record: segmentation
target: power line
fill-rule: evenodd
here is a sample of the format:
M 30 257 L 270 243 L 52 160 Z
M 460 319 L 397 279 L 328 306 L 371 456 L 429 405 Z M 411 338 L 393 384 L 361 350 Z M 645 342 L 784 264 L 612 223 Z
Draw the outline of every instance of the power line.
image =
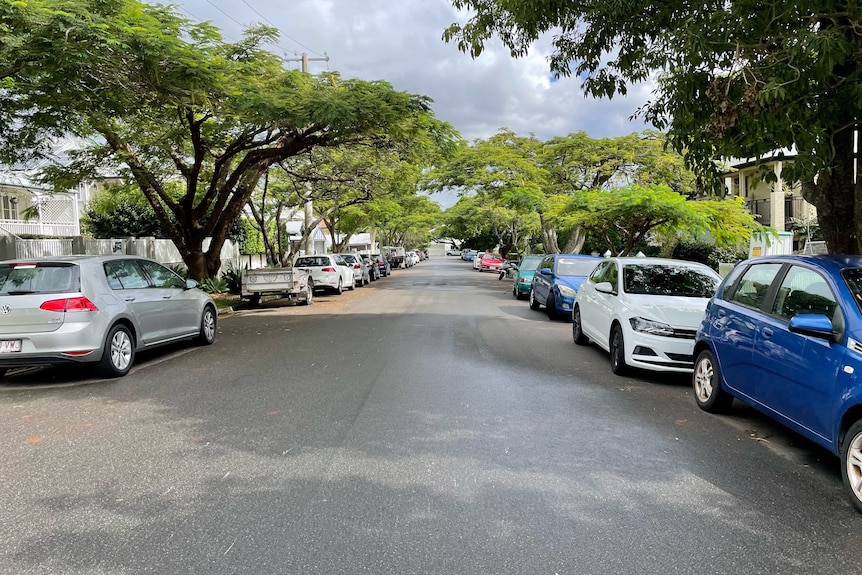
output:
M 309 52 L 321 57 L 325 57 L 325 55 L 315 51 L 309 48 L 294 38 L 280 30 L 278 26 L 273 23 L 257 10 L 246 0 L 242 0 L 244 4 L 250 8 L 250 9 L 267 23 L 279 30 L 280 34 L 285 37 L 294 42 L 301 47 Z

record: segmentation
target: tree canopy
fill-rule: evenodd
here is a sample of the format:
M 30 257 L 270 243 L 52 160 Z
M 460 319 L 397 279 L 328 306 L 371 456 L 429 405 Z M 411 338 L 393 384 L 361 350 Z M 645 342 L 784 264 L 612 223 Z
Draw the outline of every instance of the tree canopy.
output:
M 826 4 L 809 0 L 757 2 L 750 0 L 696 4 L 675 0 L 658 4 L 643 0 L 620 2 L 589 0 L 572 4 L 546 0 L 451 0 L 456 8 L 472 11 L 466 23 L 453 23 L 442 35 L 476 58 L 493 36 L 499 38 L 515 58 L 525 56 L 533 42 L 544 33 L 553 33 L 553 52 L 549 63 L 552 73 L 581 77 L 584 93 L 598 98 L 625 95 L 630 85 L 655 78 L 657 86 L 653 99 L 637 112 L 660 130 L 666 130 L 671 144 L 695 170 L 703 185 L 719 189 L 717 159 L 726 158 L 792 157 L 793 162 L 785 168 L 784 177 L 803 182 L 803 196 L 817 208 L 821 228 L 830 250 L 835 253 L 862 253 L 862 186 L 856 178 L 855 150 L 862 107 L 862 31 L 862 7 L 852 3 Z
M 444 146 L 458 137 L 449 125 L 434 119 L 428 98 L 395 90 L 386 82 L 342 78 L 335 72 L 317 76 L 285 70 L 280 59 L 260 47 L 277 33 L 265 26 L 250 27 L 241 41 L 227 44 L 211 25 L 191 23 L 169 9 L 131 0 L 36 0 L 2 4 L 0 57 L 0 151 L 7 160 L 21 159 L 21 149 L 38 153 L 41 136 L 68 133 L 90 137 L 93 144 L 78 154 L 73 163 L 48 173 L 48 180 L 64 188 L 108 165 L 118 165 L 139 186 L 168 236 L 175 242 L 194 279 L 216 275 L 220 265 L 220 250 L 229 231 L 269 167 L 318 147 L 364 146 L 390 150 L 406 149 L 417 137 Z M 206 253 L 202 247 L 206 237 L 213 238 Z

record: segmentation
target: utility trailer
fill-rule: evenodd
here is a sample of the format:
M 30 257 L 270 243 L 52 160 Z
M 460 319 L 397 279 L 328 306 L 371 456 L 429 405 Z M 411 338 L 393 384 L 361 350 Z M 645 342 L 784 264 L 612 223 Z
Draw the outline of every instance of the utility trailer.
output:
M 313 301 L 314 284 L 310 271 L 306 269 L 292 268 L 261 268 L 243 270 L 241 284 L 241 299 L 248 301 L 252 306 L 256 306 L 260 303 L 262 295 L 280 295 L 303 305 L 310 305 Z

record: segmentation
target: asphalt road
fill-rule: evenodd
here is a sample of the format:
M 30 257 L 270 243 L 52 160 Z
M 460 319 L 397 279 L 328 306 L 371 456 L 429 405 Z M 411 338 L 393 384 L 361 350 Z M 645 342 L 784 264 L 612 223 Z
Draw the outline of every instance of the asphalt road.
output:
M 319 296 L 308 308 L 277 301 L 221 319 L 216 344 L 205 348 L 183 345 L 148 354 L 126 378 L 98 382 L 81 370 L 42 370 L 6 379 L 0 389 L 0 574 L 508 574 L 797 574 L 862 573 L 862 518 L 844 498 L 836 458 L 738 403 L 728 417 L 705 414 L 695 407 L 687 377 L 612 375 L 606 353 L 572 344 L 570 323 L 551 320 L 511 296 L 510 285 L 451 256 L 432 260 L 341 296 Z

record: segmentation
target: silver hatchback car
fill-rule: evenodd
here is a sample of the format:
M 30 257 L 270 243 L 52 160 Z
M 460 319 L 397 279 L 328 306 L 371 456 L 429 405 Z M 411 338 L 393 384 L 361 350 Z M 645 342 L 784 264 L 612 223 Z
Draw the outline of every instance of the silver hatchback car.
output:
M 93 364 L 102 377 L 119 377 L 129 373 L 137 351 L 182 339 L 193 338 L 204 346 L 215 341 L 217 317 L 216 307 L 209 295 L 199 289 L 194 280 L 185 280 L 167 267 L 149 259 L 131 256 L 63 256 L 25 260 L 0 261 L 0 377 L 11 367 L 73 363 Z

